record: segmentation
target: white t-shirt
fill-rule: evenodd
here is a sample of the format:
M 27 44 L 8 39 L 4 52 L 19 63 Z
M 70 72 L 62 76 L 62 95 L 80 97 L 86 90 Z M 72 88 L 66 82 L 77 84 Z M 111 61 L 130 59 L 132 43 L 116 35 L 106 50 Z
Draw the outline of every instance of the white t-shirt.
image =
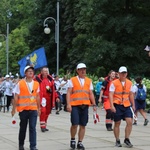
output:
M 58 81 L 54 80 L 55 86 L 56 86 L 56 90 L 60 89 L 59 88 L 61 83 L 60 80 L 56 80 Z
M 34 81 L 33 80 L 30 82 L 25 82 L 28 88 L 29 93 L 31 94 L 33 91 L 33 85 Z M 20 88 L 19 83 L 17 84 L 16 85 L 13 91 L 14 95 L 16 92 L 16 94 L 20 94 Z M 39 93 L 40 91 L 39 87 L 36 92 Z
M 80 78 L 77 76 L 79 82 L 82 87 L 84 86 L 85 79 L 84 78 Z M 69 88 L 73 88 L 73 84 L 71 80 L 69 80 L 68 86 Z M 92 81 L 90 85 L 90 90 L 93 90 L 93 86 Z
M 66 81 L 63 80 L 60 85 L 64 84 L 64 86 L 61 86 L 61 88 L 59 92 L 61 93 L 59 94 L 67 94 L 67 92 L 69 85 L 69 81 L 70 80 Z
M 138 88 L 137 85 L 139 84 L 137 84 L 133 86 L 133 93 L 137 93 L 138 92 Z M 147 89 L 145 85 L 143 85 L 143 88 L 146 93 L 147 91 Z M 135 96 L 136 98 L 136 95 Z
M 137 93 L 138 89 L 137 85 L 135 85 L 133 86 L 134 92 L 135 93 Z M 144 89 L 146 93 L 147 91 L 147 89 L 145 85 L 143 85 L 143 89 Z
M 5 89 L 6 87 L 4 94 L 5 95 L 12 96 L 13 88 L 13 83 L 12 85 L 11 81 L 5 81 Z

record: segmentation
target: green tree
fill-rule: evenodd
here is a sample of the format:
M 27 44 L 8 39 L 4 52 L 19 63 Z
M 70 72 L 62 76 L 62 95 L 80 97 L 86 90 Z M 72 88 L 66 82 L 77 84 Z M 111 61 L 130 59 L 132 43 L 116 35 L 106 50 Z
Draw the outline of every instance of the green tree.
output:
M 143 70 L 143 65 L 144 63 L 147 70 L 149 61 L 145 54 L 143 50 L 145 46 L 149 41 L 150 36 L 145 35 L 149 35 L 150 29 L 146 27 L 148 27 L 150 22 L 148 18 L 149 18 L 149 8 L 147 8 L 150 2 L 145 2 L 138 0 L 135 2 L 127 0 L 118 1 L 106 0 L 100 0 L 102 1 L 94 0 L 80 0 L 76 5 L 78 11 L 77 16 L 76 22 L 74 24 L 75 31 L 79 34 L 73 39 L 73 46 L 69 54 L 73 57 L 69 57 L 71 62 L 78 61 L 80 60 L 88 63 L 91 72 L 95 72 L 97 66 L 103 66 L 108 70 L 113 69 L 118 70 L 119 66 L 124 65 L 128 67 L 130 72 L 134 73 L 139 73 L 144 74 L 146 70 Z M 95 66 L 95 69 L 92 67 Z M 145 12 L 144 10 L 148 10 Z
M 31 15 L 35 8 L 34 6 L 36 6 L 35 0 L 30 1 L 30 0 L 4 0 L 0 1 L 1 6 L 5 5 L 2 7 L 0 15 L 2 16 L 1 18 L 0 25 L 2 30 L 1 33 L 5 34 L 6 30 L 5 26 L 3 26 L 7 24 L 5 23 L 9 23 L 10 30 L 9 31 L 9 71 L 13 72 L 14 73 L 19 71 L 18 61 L 23 57 L 32 51 L 29 47 L 28 45 L 29 41 L 28 42 L 29 32 L 29 28 L 34 20 L 34 16 Z M 6 73 L 6 66 L 5 68 L 6 62 L 6 51 L 5 42 L 4 42 L 0 52 L 0 67 L 2 71 L 2 75 Z

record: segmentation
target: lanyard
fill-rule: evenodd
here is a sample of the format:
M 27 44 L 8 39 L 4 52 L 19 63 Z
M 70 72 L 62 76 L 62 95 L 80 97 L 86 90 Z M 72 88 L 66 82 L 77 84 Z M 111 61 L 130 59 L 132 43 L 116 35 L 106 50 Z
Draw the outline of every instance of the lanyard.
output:
M 126 80 L 123 86 L 123 83 L 121 81 L 120 82 L 122 86 L 122 102 L 123 100 L 123 95 L 125 94 L 126 86 Z
M 123 86 L 123 83 L 119 80 L 122 86 L 122 94 L 124 94 L 126 89 L 126 80 Z
M 32 88 L 30 88 L 31 86 L 29 86 L 29 84 L 26 80 L 27 87 L 30 94 L 34 93 L 33 92 L 33 83 L 32 86 Z M 32 82 L 33 82 L 32 80 L 31 84 Z

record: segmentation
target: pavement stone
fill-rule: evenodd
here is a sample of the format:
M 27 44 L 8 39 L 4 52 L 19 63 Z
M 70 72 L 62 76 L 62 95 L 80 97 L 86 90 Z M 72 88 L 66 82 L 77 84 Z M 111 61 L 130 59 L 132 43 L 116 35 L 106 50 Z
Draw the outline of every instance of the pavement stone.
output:
M 50 115 L 48 120 L 47 127 L 49 131 L 44 133 L 40 131 L 39 120 L 38 118 L 37 127 L 37 146 L 38 150 L 70 150 L 70 115 L 68 112 L 61 111 L 59 115 L 55 115 L 55 110 L 53 110 L 51 115 Z M 123 143 L 124 139 L 125 122 L 123 121 L 122 120 L 120 131 L 120 138 L 122 145 L 124 146 L 119 148 L 115 147 L 115 139 L 112 131 L 107 131 L 105 127 L 105 111 L 100 108 L 98 108 L 98 113 L 100 116 L 100 120 L 101 121 L 96 124 L 94 124 L 93 119 L 93 112 L 91 107 L 89 110 L 89 122 L 86 129 L 86 133 L 84 138 L 83 143 L 86 148 L 86 150 L 117 150 L 115 149 L 123 150 L 127 150 L 127 149 Z M 10 112 L 6 112 L 4 113 L 1 109 L 0 116 L 0 150 L 18 150 L 18 143 L 19 121 L 19 117 L 17 113 L 15 116 L 16 120 L 16 124 L 12 126 L 12 118 Z M 132 150 L 150 150 L 150 122 L 147 126 L 143 126 L 144 120 L 140 114 L 139 115 L 138 122 L 138 126 L 133 126 L 133 129 L 130 138 L 131 141 L 134 146 L 133 146 Z M 29 133 L 27 129 L 27 131 L 25 143 L 25 150 L 29 150 Z M 150 120 L 150 114 L 147 114 L 148 119 Z M 77 135 L 76 138 L 77 140 Z

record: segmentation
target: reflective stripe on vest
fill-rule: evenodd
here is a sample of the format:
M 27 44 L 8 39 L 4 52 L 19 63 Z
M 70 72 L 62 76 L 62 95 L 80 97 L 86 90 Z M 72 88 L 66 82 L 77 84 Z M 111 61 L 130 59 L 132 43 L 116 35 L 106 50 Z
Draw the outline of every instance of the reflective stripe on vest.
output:
M 72 94 L 85 92 L 85 93 L 89 94 L 89 91 L 85 90 L 75 90 L 77 91 L 73 91 Z
M 79 100 L 89 100 L 89 98 L 85 97 L 81 98 L 75 98 L 71 99 L 74 101 Z
M 132 82 L 130 80 L 126 79 L 124 87 L 123 88 L 122 84 L 119 79 L 115 80 L 114 79 L 113 83 L 115 87 L 115 89 L 113 97 L 113 103 L 119 104 L 120 105 L 124 105 L 126 107 L 130 106 L 131 104 L 129 100 L 129 95 L 132 84 Z
M 114 92 L 114 94 L 119 94 L 117 95 L 121 94 L 119 95 L 128 94 L 129 94 L 129 92 Z
M 73 85 L 72 92 L 70 98 L 70 103 L 72 106 L 83 105 L 81 104 L 87 105 L 91 105 L 89 94 L 90 94 L 90 88 L 91 80 L 89 78 L 85 77 L 85 81 L 83 86 L 82 87 L 79 81 L 77 76 L 72 78 L 71 79 Z
M 30 96 L 32 95 L 28 96 L 19 96 L 19 99 L 23 99 L 21 100 L 29 98 L 30 100 L 30 98 L 34 98 L 35 100 L 36 96 Z
M 17 104 L 17 106 L 37 106 L 37 104 L 35 103 L 24 103 L 20 104 Z

